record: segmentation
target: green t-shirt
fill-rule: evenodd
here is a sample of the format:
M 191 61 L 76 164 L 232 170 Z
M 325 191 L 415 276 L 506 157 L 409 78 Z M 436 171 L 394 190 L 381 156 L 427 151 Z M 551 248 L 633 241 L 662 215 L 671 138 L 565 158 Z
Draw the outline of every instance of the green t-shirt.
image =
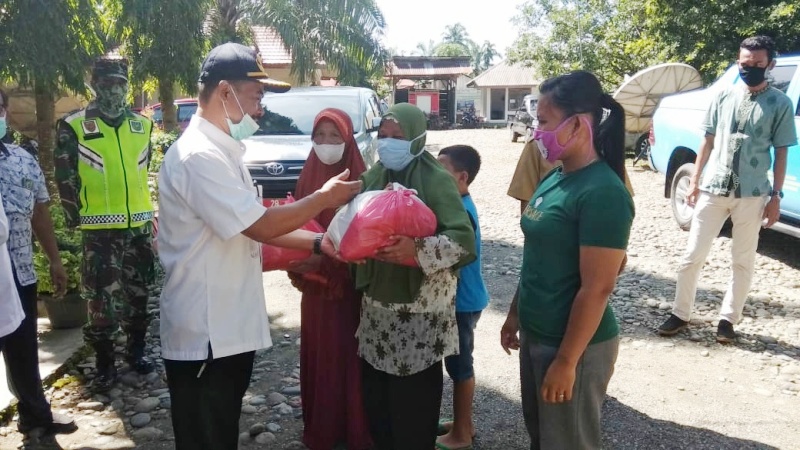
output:
M 520 326 L 533 339 L 546 345 L 559 346 L 564 336 L 574 299 L 581 285 L 579 261 L 580 246 L 626 249 L 634 213 L 634 204 L 622 181 L 605 162 L 599 161 L 569 174 L 563 174 L 561 168 L 555 169 L 546 176 L 537 189 L 521 218 L 521 227 L 525 237 L 518 303 Z M 608 304 L 598 329 L 589 344 L 602 342 L 618 335 L 618 326 L 612 310 Z

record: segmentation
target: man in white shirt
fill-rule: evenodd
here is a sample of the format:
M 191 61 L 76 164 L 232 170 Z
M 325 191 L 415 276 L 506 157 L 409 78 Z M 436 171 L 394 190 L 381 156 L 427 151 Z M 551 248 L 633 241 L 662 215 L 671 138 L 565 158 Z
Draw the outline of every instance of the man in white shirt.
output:
M 19 297 L 14 282 L 10 259 L 6 243 L 9 237 L 9 224 L 3 207 L 2 198 L 2 194 L 0 194 L 0 294 L 0 314 L 0 353 L 3 349 L 4 337 L 10 334 L 17 329 L 22 322 L 24 315 Z
M 161 298 L 161 340 L 172 404 L 172 420 L 177 450 L 235 450 L 238 445 L 238 426 L 242 400 L 251 376 L 255 350 L 272 346 L 262 283 L 259 242 L 332 254 L 334 248 L 324 236 L 297 229 L 323 210 L 344 204 L 360 191 L 361 182 L 345 182 L 347 171 L 333 178 L 316 193 L 292 204 L 267 209 L 263 206 L 243 161 L 244 147 L 239 141 L 252 135 L 259 128 L 253 118 L 262 116 L 261 100 L 264 90 L 283 93 L 290 88 L 288 84 L 268 78 L 255 51 L 240 44 L 227 43 L 212 49 L 201 67 L 198 111 L 181 137 L 166 154 L 159 176 L 159 256 L 166 270 L 166 279 Z

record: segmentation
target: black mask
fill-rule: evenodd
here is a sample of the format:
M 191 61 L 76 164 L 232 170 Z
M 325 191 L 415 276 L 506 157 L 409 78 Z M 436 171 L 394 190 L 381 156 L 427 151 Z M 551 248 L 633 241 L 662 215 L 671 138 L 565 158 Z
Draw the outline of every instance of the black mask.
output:
M 751 87 L 757 86 L 761 84 L 765 81 L 766 77 L 766 68 L 752 67 L 744 66 L 740 66 L 739 71 L 740 76 L 744 83 Z

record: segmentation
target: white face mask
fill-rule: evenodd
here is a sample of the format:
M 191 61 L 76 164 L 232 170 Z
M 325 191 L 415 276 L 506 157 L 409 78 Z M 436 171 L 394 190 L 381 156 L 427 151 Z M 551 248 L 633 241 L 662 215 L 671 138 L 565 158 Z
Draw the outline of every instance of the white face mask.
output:
M 345 143 L 337 144 L 321 144 L 313 143 L 313 148 L 317 156 L 323 164 L 330 165 L 337 163 L 342 159 L 345 147 Z

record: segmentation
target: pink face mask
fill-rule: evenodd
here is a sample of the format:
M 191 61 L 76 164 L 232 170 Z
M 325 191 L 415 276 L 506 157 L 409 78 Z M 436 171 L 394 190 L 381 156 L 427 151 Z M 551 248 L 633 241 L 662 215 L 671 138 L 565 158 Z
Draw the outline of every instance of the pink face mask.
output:
M 539 150 L 543 157 L 552 164 L 561 158 L 567 147 L 575 137 L 575 134 L 563 145 L 558 142 L 557 134 L 562 128 L 566 126 L 568 122 L 574 115 L 562 121 L 556 129 L 548 131 L 538 129 L 534 130 L 533 138 L 536 142 Z M 579 120 L 590 130 L 590 141 L 592 138 L 592 133 L 591 126 L 587 119 L 583 116 L 579 116 Z

